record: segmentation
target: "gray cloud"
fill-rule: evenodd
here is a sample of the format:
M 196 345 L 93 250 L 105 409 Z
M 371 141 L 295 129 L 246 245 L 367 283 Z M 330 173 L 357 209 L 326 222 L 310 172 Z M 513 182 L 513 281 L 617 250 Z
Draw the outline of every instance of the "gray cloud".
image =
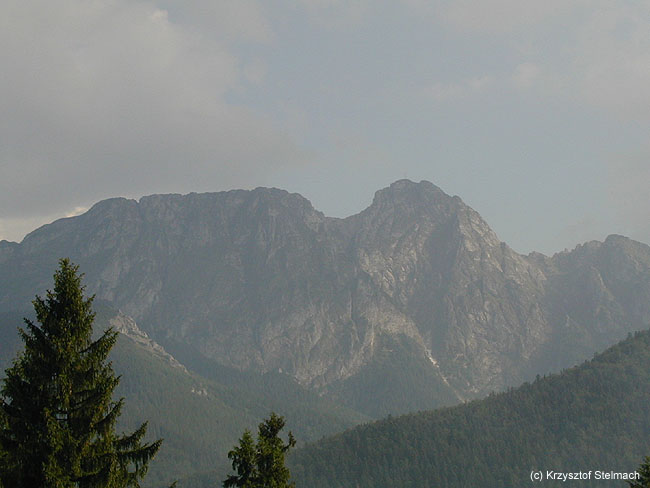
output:
M 643 210 L 650 204 L 637 186 L 648 158 L 636 157 L 634 176 L 614 182 L 620 163 L 607 164 L 607 154 L 632 152 L 646 143 L 650 113 L 650 8 L 647 2 L 495 0 L 371 2 L 367 0 L 283 0 L 271 3 L 254 0 L 139 0 L 30 2 L 8 0 L 0 13 L 0 93 L 0 238 L 20 239 L 25 231 L 105 197 L 120 195 L 134 197 L 157 192 L 207 191 L 272 184 L 305 194 L 324 212 L 345 216 L 360 210 L 376 189 L 400 177 L 427 179 L 470 202 L 491 221 L 502 238 L 522 250 L 552 250 L 574 245 L 574 238 L 615 232 L 648 236 Z
M 68 0 L 60 2 L 36 1 L 32 2 L 12 1 L 4 4 L 0 22 L 0 57 L 3 61 L 3 74 L 0 78 L 0 162 L 3 176 L 0 182 L 0 238 L 18 234 L 10 230 L 18 219 L 48 218 L 53 212 L 66 213 L 76 206 L 89 204 L 101 197 L 116 195 L 139 195 L 157 191 L 203 191 L 263 184 L 266 177 L 278 168 L 297 163 L 304 157 L 292 141 L 268 120 L 247 108 L 227 102 L 228 93 L 251 82 L 262 83 L 265 71 L 234 55 L 229 43 L 232 39 L 251 43 L 268 42 L 273 37 L 255 2 L 192 2 L 179 18 L 149 2 L 88 2 Z M 199 4 L 209 10 L 201 25 L 189 23 L 188 15 L 198 16 Z M 231 26 L 206 36 L 209 25 L 219 26 L 225 22 Z
M 578 41 L 572 63 L 572 76 L 568 78 L 568 83 L 574 93 L 591 105 L 602 108 L 625 119 L 650 120 L 650 4 L 646 2 L 624 2 L 618 3 L 600 2 L 599 8 L 592 10 L 578 33 Z
M 646 121 L 650 118 L 650 6 L 647 2 L 612 2 L 605 0 L 568 2 L 561 0 L 538 1 L 532 0 L 500 0 L 492 2 L 482 2 L 475 0 L 459 0 L 434 10 L 438 22 L 461 33 L 475 35 L 481 38 L 499 38 L 505 55 L 508 50 L 514 59 L 520 58 L 514 72 L 515 85 L 519 88 L 537 78 L 536 89 L 541 96 L 568 99 L 597 108 L 624 119 L 638 119 Z M 419 0 L 405 0 L 407 4 L 418 8 Z M 494 72 L 492 76 L 506 80 L 504 73 Z
M 547 0 L 542 2 L 535 0 L 493 0 L 489 2 L 473 0 L 458 0 L 453 2 L 446 2 L 436 9 L 437 13 L 445 23 L 463 31 L 469 31 L 498 34 L 506 34 L 530 28 L 553 18 L 561 18 L 577 8 L 590 3 L 585 0 L 567 2 L 563 0 Z M 409 4 L 423 9 L 426 2 L 420 0 L 404 0 Z

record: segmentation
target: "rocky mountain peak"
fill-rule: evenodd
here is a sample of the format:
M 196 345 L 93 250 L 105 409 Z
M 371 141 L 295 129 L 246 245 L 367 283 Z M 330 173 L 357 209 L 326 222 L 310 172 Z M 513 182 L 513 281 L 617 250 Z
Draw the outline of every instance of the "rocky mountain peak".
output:
M 490 255 L 502 254 L 501 243 L 496 235 L 478 213 L 468 206 L 457 196 L 451 197 L 430 182 L 424 181 L 417 183 L 407 180 L 400 180 L 377 192 L 371 206 L 353 218 L 359 223 L 355 238 L 360 248 L 370 248 L 392 258 L 402 261 L 406 258 L 412 260 L 417 255 L 418 259 L 430 257 L 432 260 L 452 262 L 465 254 L 471 260 L 482 259 Z M 377 263 L 381 267 L 386 267 L 387 263 Z
M 394 361 L 398 350 L 406 354 L 456 398 L 467 398 L 520 382 L 534 373 L 564 367 L 589 355 L 630 331 L 650 324 L 650 248 L 620 236 L 610 236 L 604 243 L 594 242 L 551 257 L 535 254 L 520 256 L 501 241 L 476 211 L 429 182 L 398 181 L 377 192 L 370 207 L 347 219 L 327 218 L 302 196 L 273 188 L 183 195 L 154 195 L 136 200 L 112 199 L 100 202 L 83 215 L 58 221 L 32 232 L 22 244 L 0 243 L 0 306 L 28 305 L 35 292 L 42 294 L 60 257 L 69 256 L 86 274 L 87 290 L 135 319 L 148 337 L 161 343 L 185 343 L 220 364 L 245 370 L 282 371 L 322 392 L 367 373 L 379 359 Z
M 391 184 L 390 186 L 377 191 L 374 196 L 372 204 L 366 211 L 373 210 L 383 211 L 390 208 L 399 209 L 403 211 L 417 212 L 420 209 L 427 209 L 430 211 L 438 206 L 445 205 L 450 205 L 453 198 L 446 194 L 441 189 L 429 182 L 424 180 L 417 183 L 406 179 L 402 179 Z

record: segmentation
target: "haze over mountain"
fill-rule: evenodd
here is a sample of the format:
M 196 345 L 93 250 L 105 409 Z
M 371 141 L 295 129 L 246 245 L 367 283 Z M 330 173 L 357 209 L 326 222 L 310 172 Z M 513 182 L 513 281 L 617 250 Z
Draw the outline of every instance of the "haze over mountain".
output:
M 46 289 L 58 257 L 68 256 L 84 270 L 89 291 L 135 319 L 141 328 L 170 352 L 191 350 L 220 365 L 247 371 L 282 371 L 300 383 L 372 417 L 451 404 L 489 393 L 580 361 L 650 323 L 650 247 L 620 236 L 610 236 L 603 242 L 591 242 L 552 257 L 539 254 L 519 255 L 499 239 L 477 212 L 430 183 L 401 180 L 377 192 L 372 204 L 361 213 L 344 219 L 326 217 L 301 196 L 276 189 L 181 195 L 153 195 L 136 201 L 119 198 L 101 201 L 81 216 L 58 220 L 29 234 L 21 243 L 0 242 L 0 310 L 24 309 L 36 290 Z
M 650 432 L 650 330 L 629 338 L 579 366 L 506 392 L 459 406 L 387 419 L 358 427 L 296 451 L 289 460 L 298 486 L 316 488 L 347 488 L 440 487 L 453 488 L 470 487 L 497 488 L 529 486 L 531 471 L 542 472 L 542 486 L 589 486 L 621 488 L 629 485 L 610 474 L 633 473 L 649 452 L 648 439 Z M 581 473 L 589 479 L 555 480 L 547 477 L 549 473 Z

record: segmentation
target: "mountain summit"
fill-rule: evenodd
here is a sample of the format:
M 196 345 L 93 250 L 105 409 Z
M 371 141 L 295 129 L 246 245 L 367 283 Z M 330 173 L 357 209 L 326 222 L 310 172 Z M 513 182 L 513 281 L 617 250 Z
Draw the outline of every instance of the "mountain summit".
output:
M 154 195 L 136 200 L 112 199 L 100 202 L 81 216 L 58 220 L 29 234 L 22 243 L 0 246 L 0 306 L 6 309 L 26 303 L 36 290 L 44 289 L 58 257 L 68 256 L 85 271 L 89 291 L 133 317 L 147 334 L 170 350 L 181 345 L 226 366 L 263 372 L 280 370 L 306 385 L 372 415 L 450 404 L 514 385 L 539 373 L 559 369 L 589 357 L 628 334 L 650 325 L 650 247 L 623 237 L 611 236 L 603 243 L 591 242 L 552 257 L 535 254 L 522 257 L 501 241 L 476 211 L 429 182 L 398 181 L 377 192 L 370 207 L 346 219 L 327 218 L 300 195 L 276 189 L 180 195 Z

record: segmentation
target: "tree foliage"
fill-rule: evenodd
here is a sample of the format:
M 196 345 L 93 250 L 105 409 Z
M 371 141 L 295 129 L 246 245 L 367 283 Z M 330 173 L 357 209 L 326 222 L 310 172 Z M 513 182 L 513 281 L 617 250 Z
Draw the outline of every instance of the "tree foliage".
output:
M 629 483 L 631 488 L 650 488 L 650 455 L 649 457 L 645 457 L 644 461 L 641 465 L 637 470 L 640 476 L 640 479 Z
M 650 330 L 636 334 L 585 363 L 556 375 L 545 377 L 506 392 L 454 407 L 390 418 L 361 426 L 312 444 L 289 455 L 288 464 L 297 483 L 312 488 L 338 487 L 385 488 L 400 486 L 413 488 L 478 486 L 488 488 L 526 485 L 532 469 L 571 472 L 581 470 L 600 470 L 629 473 L 638 465 L 638 460 L 647 452 L 650 427 Z M 628 486 L 622 479 L 616 486 L 611 479 L 596 479 L 594 472 L 589 487 Z M 650 465 L 638 471 L 650 481 Z M 650 484 L 645 481 L 634 488 L 650 488 Z
M 54 291 L 48 290 L 45 298 L 38 297 L 33 301 L 37 324 L 25 318 L 26 328 L 19 331 L 25 346 L 24 351 L 7 371 L 1 391 L 0 414 L 0 450 L 3 456 L 0 474 L 0 483 L 17 488 L 45 487 L 49 488 L 88 487 L 137 487 L 146 473 L 149 462 L 157 452 L 162 440 L 144 444 L 146 422 L 130 434 L 115 434 L 115 425 L 125 400 L 112 401 L 112 394 L 119 382 L 107 357 L 117 338 L 117 333 L 109 328 L 95 341 L 92 337 L 92 328 L 95 315 L 92 309 L 92 298 L 85 298 L 78 267 L 63 258 L 54 276 Z
M 290 488 L 296 485 L 289 482 L 290 476 L 289 470 L 285 465 L 285 455 L 289 449 L 295 446 L 295 439 L 290 431 L 287 444 L 278 436 L 285 424 L 284 418 L 273 413 L 270 417 L 259 424 L 257 442 L 255 443 L 250 431 L 246 430 L 239 442 L 228 454 L 228 458 L 232 461 L 232 468 L 237 474 L 228 476 L 223 483 L 224 488 L 234 487 L 239 488 Z

